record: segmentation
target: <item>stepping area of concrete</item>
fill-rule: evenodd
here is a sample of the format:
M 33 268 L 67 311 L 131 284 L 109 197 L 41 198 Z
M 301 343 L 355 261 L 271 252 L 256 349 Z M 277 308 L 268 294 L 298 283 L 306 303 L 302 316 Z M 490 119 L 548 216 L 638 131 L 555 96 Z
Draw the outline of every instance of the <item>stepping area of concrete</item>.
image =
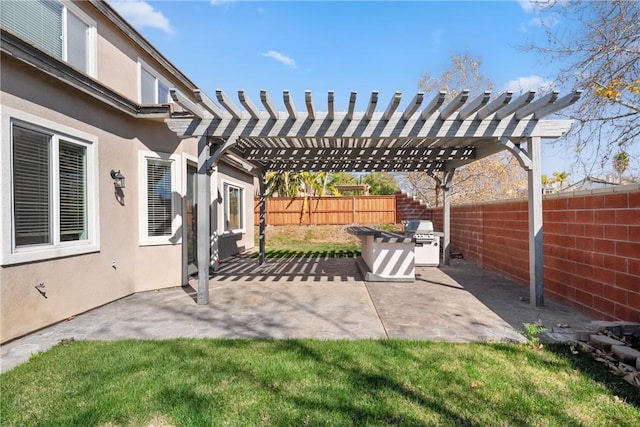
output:
M 300 338 L 337 339 L 408 339 L 454 341 L 518 342 L 525 340 L 517 331 L 525 323 L 540 323 L 553 332 L 566 333 L 589 328 L 590 320 L 571 309 L 548 300 L 543 308 L 534 308 L 529 305 L 527 288 L 485 271 L 463 260 L 452 260 L 453 265 L 439 268 L 417 267 L 415 283 L 364 282 L 353 258 L 318 259 L 270 259 L 261 267 L 254 258 L 241 256 L 228 260 L 210 280 L 210 305 L 196 305 L 196 280 L 189 286 L 135 294 L 0 346 L 0 368 L 2 373 L 25 361 L 34 353 L 45 351 L 64 339 L 89 340 L 200 338 L 262 338 L 277 339 Z

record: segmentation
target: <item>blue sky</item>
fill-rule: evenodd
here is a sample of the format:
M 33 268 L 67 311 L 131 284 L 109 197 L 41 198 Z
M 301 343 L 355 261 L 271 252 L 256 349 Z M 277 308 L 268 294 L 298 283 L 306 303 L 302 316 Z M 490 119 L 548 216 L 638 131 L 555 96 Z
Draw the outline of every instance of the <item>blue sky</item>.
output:
M 418 80 L 426 72 L 439 77 L 450 65 L 449 56 L 466 52 L 482 61 L 481 73 L 495 84 L 494 93 L 512 89 L 515 93 L 547 86 L 556 71 L 555 64 L 541 63 L 536 55 L 525 52 L 518 47 L 543 36 L 540 19 L 556 19 L 542 14 L 527 0 L 497 1 L 245 1 L 238 0 L 182 1 L 110 0 L 111 4 L 162 53 L 213 99 L 216 89 L 222 89 L 236 100 L 236 90 L 243 89 L 258 105 L 260 89 L 267 89 L 278 106 L 283 109 L 282 90 L 290 90 L 297 109 L 304 110 L 304 90 L 312 90 L 316 109 L 326 109 L 326 91 L 335 90 L 336 109 L 345 111 L 351 90 L 358 91 L 357 110 L 364 110 L 371 91 L 380 91 L 378 109 L 383 110 L 397 90 L 403 92 L 402 110 L 418 90 Z M 560 158 L 560 148 L 545 144 L 542 173 L 564 170 L 571 171 L 567 160 Z

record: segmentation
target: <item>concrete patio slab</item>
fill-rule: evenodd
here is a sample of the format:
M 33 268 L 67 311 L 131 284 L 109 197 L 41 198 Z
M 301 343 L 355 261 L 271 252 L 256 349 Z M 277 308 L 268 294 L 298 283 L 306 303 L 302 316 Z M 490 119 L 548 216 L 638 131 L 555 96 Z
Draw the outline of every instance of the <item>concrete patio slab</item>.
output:
M 45 351 L 64 339 L 95 340 L 197 338 L 252 338 L 385 339 L 389 338 L 441 340 L 462 342 L 475 341 L 520 341 L 524 338 L 516 332 L 524 323 L 537 321 L 552 329 L 558 324 L 567 324 L 572 327 L 563 331 L 588 328 L 590 320 L 563 306 L 550 302 L 543 308 L 531 308 L 528 303 L 528 289 L 489 273 L 467 262 L 456 260 L 454 266 L 442 268 L 418 267 L 416 281 L 412 283 L 365 283 L 353 259 L 270 259 L 263 267 L 250 257 L 237 257 L 223 263 L 220 270 L 210 279 L 210 305 L 196 305 L 196 291 L 190 286 L 135 294 L 0 346 L 0 371 L 4 372 L 25 361 L 34 353 Z

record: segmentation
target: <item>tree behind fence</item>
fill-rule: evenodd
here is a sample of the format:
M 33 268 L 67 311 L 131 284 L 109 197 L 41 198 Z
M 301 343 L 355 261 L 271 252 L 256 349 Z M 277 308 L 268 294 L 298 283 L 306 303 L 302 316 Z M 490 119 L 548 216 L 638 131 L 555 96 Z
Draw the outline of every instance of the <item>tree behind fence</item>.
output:
M 393 194 L 386 196 L 357 196 L 335 197 L 299 197 L 295 198 L 275 197 L 266 199 L 266 225 L 331 225 L 354 224 L 383 224 L 396 222 L 396 198 Z M 254 223 L 259 225 L 259 199 L 255 198 L 254 207 Z

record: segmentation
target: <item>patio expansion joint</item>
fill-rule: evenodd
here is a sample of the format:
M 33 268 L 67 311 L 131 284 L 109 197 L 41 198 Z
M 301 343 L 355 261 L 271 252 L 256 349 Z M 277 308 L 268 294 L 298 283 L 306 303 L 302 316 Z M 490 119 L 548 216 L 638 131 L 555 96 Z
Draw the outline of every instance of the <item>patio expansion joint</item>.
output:
M 370 290 L 366 282 L 367 281 L 363 281 L 364 286 L 367 291 L 367 294 L 375 311 L 378 318 L 383 329 L 385 334 L 385 338 L 388 339 L 390 338 L 388 331 L 387 326 L 386 326 L 382 316 L 381 316 L 377 306 L 376 305 L 374 299 L 372 298 Z

